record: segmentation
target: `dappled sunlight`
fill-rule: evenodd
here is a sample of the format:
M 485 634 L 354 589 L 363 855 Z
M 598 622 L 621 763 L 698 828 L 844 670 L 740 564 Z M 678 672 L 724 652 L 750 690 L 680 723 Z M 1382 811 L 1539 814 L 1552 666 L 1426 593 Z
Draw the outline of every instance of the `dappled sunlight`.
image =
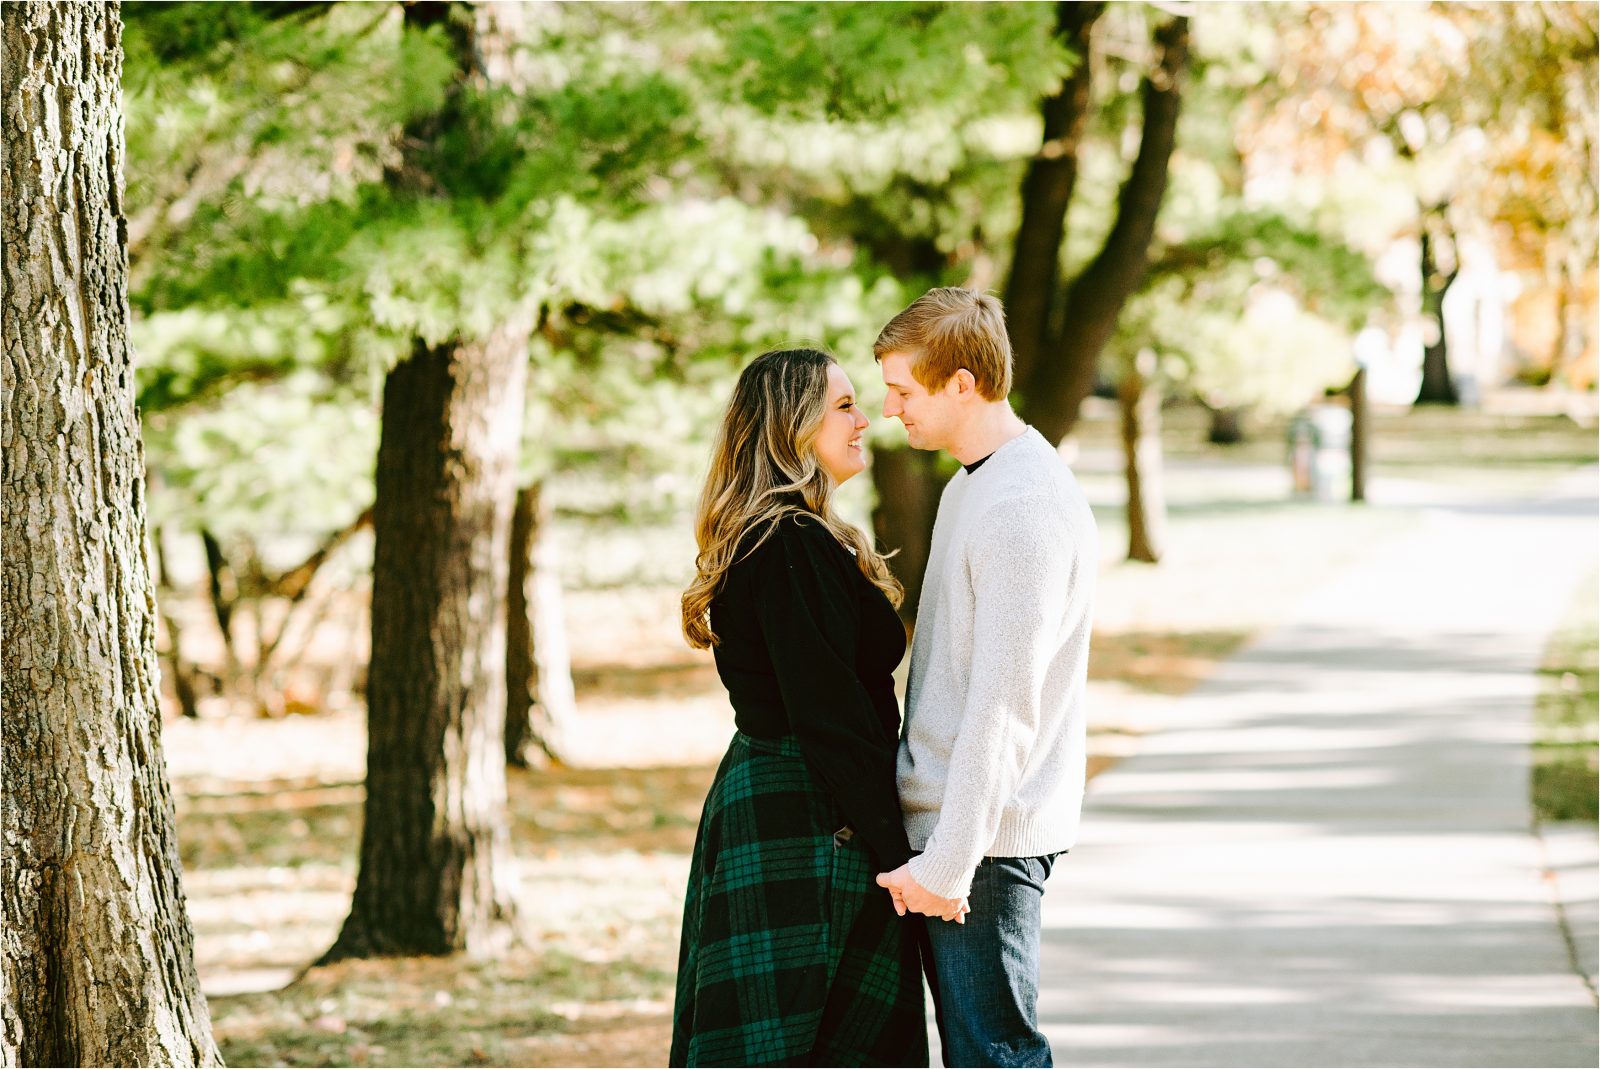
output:
M 1510 1051 L 1538 1051 L 1537 1064 L 1546 1064 L 1541 1039 L 1551 1043 L 1552 1064 L 1565 1064 L 1559 1038 L 1573 1029 L 1573 979 L 1558 959 L 1529 964 L 1525 942 L 1549 924 L 1547 916 L 1521 902 L 1500 899 L 1453 907 L 1353 899 L 1278 910 L 1221 902 L 1198 908 L 1192 896 L 1149 894 L 1141 905 L 1106 906 L 1067 928 L 1048 924 L 1040 1011 L 1063 1064 L 1164 1065 L 1375 1064 L 1379 1061 L 1333 1054 L 1341 1037 L 1383 1037 L 1390 1064 L 1531 1064 Z M 1446 1034 L 1499 1044 L 1478 1060 L 1463 1059 L 1459 1048 L 1444 1059 L 1411 1052 L 1409 1042 Z M 1053 895 L 1073 894 L 1064 884 L 1051 887 Z M 1287 1051 L 1300 1051 L 1295 1062 L 1281 1061 Z
M 314 782 L 301 764 L 301 753 L 318 754 L 311 767 L 325 775 L 349 771 L 337 748 L 365 740 L 336 718 L 318 717 L 265 725 L 250 761 L 204 767 L 195 756 L 226 752 L 219 741 L 226 724 L 182 723 L 172 735 L 178 767 L 209 769 L 200 775 L 175 779 L 181 848 L 187 865 L 186 885 L 202 989 L 213 995 L 271 991 L 289 982 L 331 945 L 350 907 L 364 793 L 360 782 Z M 638 963 L 669 970 L 674 959 L 682 889 L 700 805 L 714 769 L 701 764 L 647 768 L 512 770 L 508 783 L 515 867 L 521 880 L 524 933 L 531 947 L 589 965 Z M 248 777 L 229 782 L 226 771 Z
M 671 976 L 646 957 L 597 965 L 576 959 L 559 946 L 540 945 L 512 950 L 490 962 L 459 958 L 393 958 L 348 962 L 312 970 L 285 990 L 211 999 L 220 1039 L 241 1059 L 266 1064 L 305 1060 L 314 1064 L 563 1066 L 576 1064 L 647 1065 L 656 1060 L 641 1054 L 664 1046 L 668 1021 L 657 992 Z

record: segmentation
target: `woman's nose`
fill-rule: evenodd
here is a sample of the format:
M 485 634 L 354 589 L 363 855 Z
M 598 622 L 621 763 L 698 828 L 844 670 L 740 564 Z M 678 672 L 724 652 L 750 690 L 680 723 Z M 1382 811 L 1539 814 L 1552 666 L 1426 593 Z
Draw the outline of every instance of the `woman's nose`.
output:
M 856 409 L 856 421 L 854 425 L 857 429 L 865 429 L 869 424 L 869 419 L 861 409 Z

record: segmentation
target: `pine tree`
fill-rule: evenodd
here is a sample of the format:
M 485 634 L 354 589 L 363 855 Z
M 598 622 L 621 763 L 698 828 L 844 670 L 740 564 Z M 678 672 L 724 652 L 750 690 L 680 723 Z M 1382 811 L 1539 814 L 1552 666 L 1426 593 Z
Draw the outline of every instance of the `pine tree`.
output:
M 128 339 L 121 94 L 121 22 L 118 4 L 39 3 L 9 6 L 3 19 L 4 191 L 0 228 L 4 249 L 3 567 L 4 644 L 3 829 L 4 942 L 0 957 L 0 1064 L 17 1065 L 221 1065 L 196 973 L 161 737 L 152 585 L 146 560 L 142 454 Z

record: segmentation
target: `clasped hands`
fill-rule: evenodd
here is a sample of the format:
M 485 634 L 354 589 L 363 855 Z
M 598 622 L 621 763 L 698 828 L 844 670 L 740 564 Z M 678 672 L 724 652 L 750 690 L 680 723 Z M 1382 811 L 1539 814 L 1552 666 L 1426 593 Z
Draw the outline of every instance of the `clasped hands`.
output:
M 898 915 L 903 916 L 909 911 L 944 920 L 964 924 L 964 917 L 969 911 L 967 898 L 943 898 L 922 887 L 912 876 L 907 865 L 903 865 L 892 872 L 877 874 L 876 883 L 888 890 Z

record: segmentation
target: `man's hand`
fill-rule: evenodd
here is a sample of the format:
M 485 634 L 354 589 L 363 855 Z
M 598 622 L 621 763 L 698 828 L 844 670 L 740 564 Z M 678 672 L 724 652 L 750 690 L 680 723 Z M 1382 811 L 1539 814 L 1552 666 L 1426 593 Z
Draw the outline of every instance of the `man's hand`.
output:
M 877 884 L 888 890 L 898 915 L 904 916 L 908 910 L 929 916 L 964 924 L 964 917 L 969 911 L 966 898 L 952 899 L 939 897 L 921 886 L 912 876 L 906 864 L 890 873 L 880 873 L 876 878 Z

